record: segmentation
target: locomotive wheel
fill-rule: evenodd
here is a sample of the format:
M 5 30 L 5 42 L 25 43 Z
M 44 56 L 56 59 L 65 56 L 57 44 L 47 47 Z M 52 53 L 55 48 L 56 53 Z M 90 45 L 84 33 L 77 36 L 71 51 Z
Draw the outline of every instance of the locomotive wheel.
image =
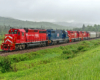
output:
M 46 43 L 43 45 L 46 46 Z
M 67 39 L 66 41 L 63 42 L 67 43 Z
M 67 40 L 67 43 L 69 43 L 69 40 Z
M 40 43 L 39 47 L 43 46 L 42 45 L 42 43 Z
M 18 44 L 18 50 L 20 50 L 20 46 Z
M 18 45 L 16 45 L 15 48 L 15 50 L 18 50 Z
M 15 48 L 15 50 L 20 50 L 20 45 L 16 45 Z
M 76 42 L 75 38 L 74 41 L 75 42 Z
M 22 49 L 22 45 L 19 45 L 19 49 L 21 50 Z
M 53 45 L 55 45 L 55 42 L 53 42 Z
M 52 45 L 54 45 L 54 42 L 52 42 Z
M 55 41 L 54 44 L 55 46 L 57 43 L 57 41 Z
M 22 49 L 25 49 L 25 44 L 23 44 L 22 47 Z
M 42 43 L 41 44 L 42 47 L 46 46 L 46 42 L 44 42 Z
M 42 48 L 43 47 L 43 43 L 41 43 Z

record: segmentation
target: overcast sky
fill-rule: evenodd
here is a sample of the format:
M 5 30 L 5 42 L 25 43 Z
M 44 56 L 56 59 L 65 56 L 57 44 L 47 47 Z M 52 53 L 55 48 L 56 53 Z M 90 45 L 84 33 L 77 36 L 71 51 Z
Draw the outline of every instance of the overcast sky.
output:
M 71 22 L 82 22 L 86 23 L 84 22 L 93 23 L 100 23 L 100 0 L 0 0 L 0 16 L 6 17 L 10 17 L 19 19 L 23 20 L 40 21 L 48 21 L 52 22 L 55 21 L 59 21 L 64 22 L 62 21 Z

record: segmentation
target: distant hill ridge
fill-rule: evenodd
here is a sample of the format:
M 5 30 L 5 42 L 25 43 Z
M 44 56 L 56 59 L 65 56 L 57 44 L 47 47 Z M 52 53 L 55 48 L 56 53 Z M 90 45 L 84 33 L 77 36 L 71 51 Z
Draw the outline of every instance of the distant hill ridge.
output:
M 68 29 L 68 27 L 60 25 L 54 23 L 46 22 L 36 22 L 28 21 L 24 21 L 12 18 L 4 17 L 0 17 L 0 25 L 2 26 L 6 25 L 5 26 L 17 27 L 21 27 L 34 28 L 39 28 L 52 29 L 50 28 L 55 29 Z

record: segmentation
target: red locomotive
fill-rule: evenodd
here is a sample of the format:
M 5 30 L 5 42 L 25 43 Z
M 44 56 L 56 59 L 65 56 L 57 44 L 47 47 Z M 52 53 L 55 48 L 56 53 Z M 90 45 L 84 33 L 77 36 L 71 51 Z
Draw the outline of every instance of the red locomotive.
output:
M 84 31 L 82 32 L 83 36 L 83 39 L 88 39 L 90 35 L 88 32 Z
M 79 39 L 79 35 L 80 35 L 78 31 L 67 31 L 68 33 L 69 38 L 69 42 L 72 42 L 80 40 Z
M 69 42 L 79 41 L 82 40 L 88 39 L 90 35 L 88 32 L 84 31 L 67 31 L 68 33 L 69 38 Z
M 79 40 L 83 40 L 83 36 L 82 31 L 78 31 L 79 36 L 78 34 L 79 37 Z
M 13 29 L 13 28 L 9 30 L 9 34 L 5 34 L 4 43 L 1 44 L 1 49 L 6 51 L 11 50 L 9 51 L 13 50 L 24 49 L 30 45 L 30 43 L 34 43 L 34 45 L 41 44 L 41 46 L 44 45 L 46 45 L 47 41 L 47 37 L 46 30 L 38 29 Z

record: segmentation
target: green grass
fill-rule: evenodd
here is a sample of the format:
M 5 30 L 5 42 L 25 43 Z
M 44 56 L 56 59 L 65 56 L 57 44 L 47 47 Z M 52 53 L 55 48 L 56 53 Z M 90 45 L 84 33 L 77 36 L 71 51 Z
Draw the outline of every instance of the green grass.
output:
M 85 41 L 81 42 L 78 44 L 71 45 L 62 47 L 62 46 L 57 48 L 42 50 L 36 52 L 28 53 L 30 54 L 20 54 L 12 55 L 8 56 L 12 63 L 11 65 L 14 69 L 14 71 L 12 71 L 4 73 L 0 73 L 0 79 L 3 80 L 99 80 L 100 74 L 100 48 L 99 43 L 100 45 L 100 40 L 95 40 L 91 41 Z M 70 53 L 74 53 L 74 56 L 69 58 L 65 58 L 67 54 L 68 56 L 69 54 Z M 28 58 L 24 60 L 22 58 L 20 59 L 20 55 L 25 57 L 25 55 L 28 55 L 26 56 L 31 58 Z M 12 60 L 16 58 L 16 57 L 19 58 L 19 61 L 18 62 L 14 60 Z M 22 62 L 21 60 L 22 59 L 23 60 Z M 33 57 L 30 56 L 35 56 Z
M 71 59 L 65 60 L 60 60 L 46 64 L 44 64 L 37 66 L 31 68 L 26 70 L 16 72 L 12 72 L 1 74 L 0 73 L 1 80 L 2 78 L 6 79 L 10 79 L 14 80 L 12 79 L 19 80 L 48 80 L 46 79 L 53 80 L 67 80 L 65 79 L 70 80 L 99 80 L 100 74 L 100 46 L 90 51 L 87 51 L 83 53 L 83 54 Z M 29 65 L 29 62 L 33 62 L 31 61 L 27 62 L 25 60 L 24 64 L 27 63 L 26 64 L 28 63 Z M 22 64 L 20 63 L 19 63 L 20 65 Z M 33 61 L 34 62 L 34 59 Z
M 3 41 L 0 41 L 0 45 L 2 42 Z

